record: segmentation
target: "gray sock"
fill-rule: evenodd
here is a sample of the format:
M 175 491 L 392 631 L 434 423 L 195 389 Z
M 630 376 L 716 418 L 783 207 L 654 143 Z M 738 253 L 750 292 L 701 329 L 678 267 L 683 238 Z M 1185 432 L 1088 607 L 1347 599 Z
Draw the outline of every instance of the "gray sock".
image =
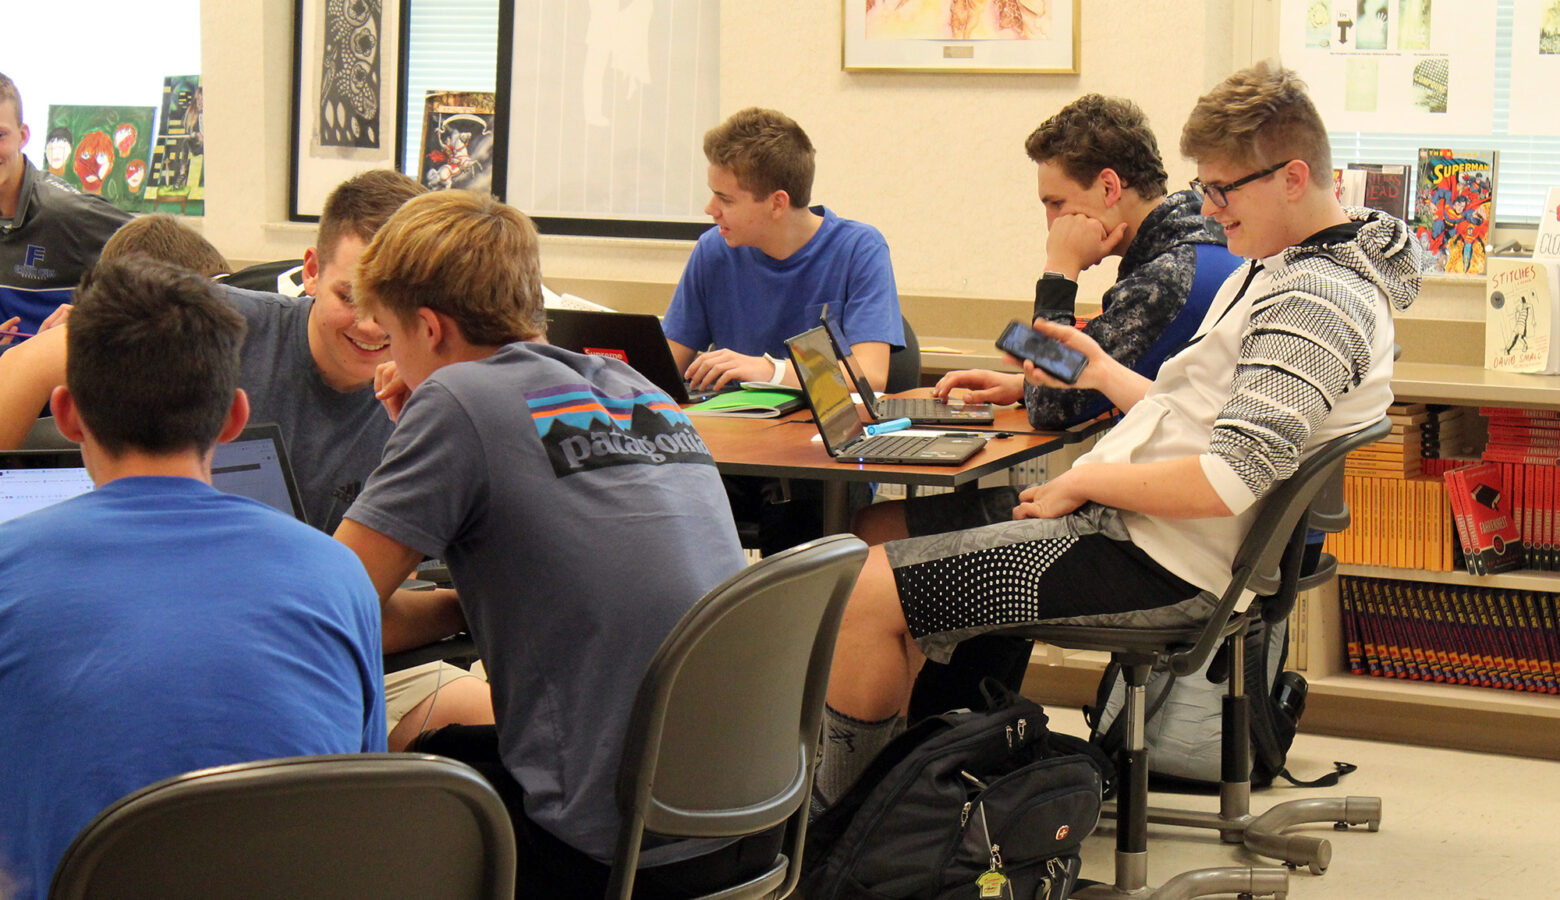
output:
M 814 781 L 814 798 L 827 808 L 837 802 L 856 781 L 876 756 L 893 738 L 903 731 L 904 718 L 896 715 L 874 723 L 853 718 L 826 705 L 821 746 L 821 759 Z

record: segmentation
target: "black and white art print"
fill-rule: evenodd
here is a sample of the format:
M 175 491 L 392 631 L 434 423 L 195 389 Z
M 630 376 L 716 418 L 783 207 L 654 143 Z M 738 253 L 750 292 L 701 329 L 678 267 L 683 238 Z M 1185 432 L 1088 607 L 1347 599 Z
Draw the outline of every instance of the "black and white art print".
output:
M 333 147 L 378 148 L 381 144 L 380 103 L 383 57 L 381 50 L 382 0 L 325 0 L 322 11 L 319 107 L 316 134 L 318 145 Z
M 317 221 L 327 196 L 340 182 L 371 168 L 396 168 L 401 132 L 402 89 L 404 61 L 402 30 L 408 0 L 295 0 L 291 176 L 289 217 L 295 221 Z

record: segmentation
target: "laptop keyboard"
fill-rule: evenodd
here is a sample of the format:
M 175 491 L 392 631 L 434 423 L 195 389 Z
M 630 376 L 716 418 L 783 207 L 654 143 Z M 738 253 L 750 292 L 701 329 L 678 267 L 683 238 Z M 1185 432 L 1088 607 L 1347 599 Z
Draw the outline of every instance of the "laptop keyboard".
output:
M 872 437 L 866 444 L 866 449 L 870 450 L 871 455 L 892 457 L 907 456 L 918 452 L 938 438 L 925 436 L 884 435 Z
M 907 417 L 912 419 L 937 417 L 945 415 L 956 409 L 943 402 L 932 398 L 888 398 L 879 400 L 880 412 L 887 418 Z

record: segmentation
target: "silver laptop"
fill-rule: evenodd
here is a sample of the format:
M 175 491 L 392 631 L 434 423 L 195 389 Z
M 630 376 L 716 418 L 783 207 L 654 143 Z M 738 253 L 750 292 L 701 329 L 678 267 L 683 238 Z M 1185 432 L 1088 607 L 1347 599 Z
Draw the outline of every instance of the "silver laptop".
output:
M 213 456 L 212 485 L 219 490 L 252 498 L 307 522 L 278 426 L 269 422 L 248 425 L 234 441 L 217 445 Z M 6 521 L 94 489 L 78 447 L 0 451 L 0 521 Z
M 935 465 L 959 465 L 981 450 L 987 441 L 985 437 L 970 434 L 926 435 L 891 434 L 868 436 L 841 372 L 839 360 L 825 328 L 820 326 L 787 340 L 786 344 L 828 453 L 838 462 L 855 463 Z
M 909 418 L 913 424 L 960 425 L 988 425 L 994 423 L 994 408 L 987 403 L 952 404 L 930 397 L 913 398 L 879 397 L 856 364 L 851 346 L 825 306 L 820 318 L 834 347 L 871 417 L 878 421 L 900 418 Z

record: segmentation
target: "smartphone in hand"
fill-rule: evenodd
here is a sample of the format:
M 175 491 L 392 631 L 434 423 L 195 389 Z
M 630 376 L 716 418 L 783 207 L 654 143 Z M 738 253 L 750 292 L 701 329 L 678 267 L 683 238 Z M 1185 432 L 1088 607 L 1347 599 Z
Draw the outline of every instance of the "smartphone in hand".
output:
M 1086 356 L 1039 332 L 1026 323 L 1015 320 L 1010 322 L 996 342 L 999 349 L 1021 360 L 1028 360 L 1051 377 L 1070 385 L 1075 384 L 1088 361 Z

